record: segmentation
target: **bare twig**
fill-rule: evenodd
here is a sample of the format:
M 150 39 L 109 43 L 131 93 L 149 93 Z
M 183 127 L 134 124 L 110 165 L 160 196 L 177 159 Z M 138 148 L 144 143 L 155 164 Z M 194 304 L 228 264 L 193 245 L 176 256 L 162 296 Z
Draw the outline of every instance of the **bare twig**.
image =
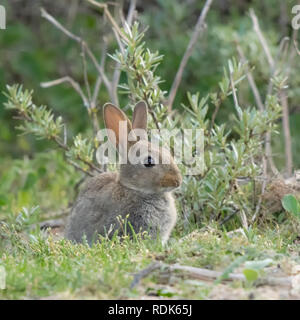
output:
M 113 103 L 115 103 L 114 99 L 113 98 L 111 84 L 106 75 L 104 72 L 103 68 L 99 64 L 95 56 L 85 41 L 81 38 L 68 30 L 44 9 L 42 7 L 41 12 L 43 17 L 50 22 L 67 36 L 81 45 L 85 49 L 87 54 L 95 66 L 100 75 L 101 76 L 104 83 L 111 98 Z
M 239 110 L 240 108 L 238 102 L 236 91 L 232 75 L 232 73 L 228 74 L 230 75 L 230 80 L 232 91 L 232 92 L 235 108 L 237 111 L 239 116 Z
M 102 173 L 102 170 L 100 169 L 92 163 L 87 161 L 84 159 L 80 157 L 78 157 L 78 160 L 82 162 L 87 165 L 90 169 L 95 171 L 99 173 Z M 70 147 L 62 142 L 59 138 L 55 137 L 57 138 L 53 138 L 53 139 L 59 147 L 65 151 L 70 151 Z M 74 167 L 75 165 L 74 166 L 75 163 L 74 162 L 72 163 L 69 161 Z M 86 171 L 81 168 L 84 173 Z M 67 160 L 69 160 L 68 158 Z
M 246 281 L 245 275 L 241 273 L 229 273 L 226 278 L 222 279 L 223 273 L 223 272 L 216 271 L 205 269 L 187 266 L 177 265 L 179 264 L 175 264 L 167 267 L 172 271 L 183 271 L 189 276 L 200 280 L 209 281 L 213 281 L 217 279 L 221 279 L 224 281 Z M 260 279 L 256 282 L 266 285 L 276 286 L 277 285 L 290 287 L 292 283 L 291 281 L 291 277 L 267 277 Z
M 281 90 L 280 95 L 281 102 L 283 109 L 283 115 L 282 119 L 284 132 L 285 142 L 286 142 L 285 149 L 286 165 L 286 169 L 288 177 L 292 176 L 293 167 L 292 150 L 291 139 L 289 119 L 289 113 L 288 98 L 286 94 Z M 299 31 L 294 29 L 292 35 L 292 40 L 291 38 L 292 43 L 290 46 L 290 53 L 287 59 L 287 69 L 286 73 L 287 77 L 288 77 L 292 69 L 292 62 L 294 59 L 296 55 L 298 49 L 296 45 L 293 48 L 293 43 L 294 45 L 297 38 L 298 32 Z
M 264 154 L 262 158 L 263 168 L 263 176 L 264 178 L 262 184 L 261 194 L 258 200 L 258 202 L 255 209 L 255 212 L 251 220 L 252 224 L 255 221 L 258 214 L 259 213 L 262 201 L 262 197 L 265 191 L 267 179 L 267 162 L 265 157 Z M 264 111 L 265 107 L 263 103 L 259 92 L 254 79 L 250 71 L 248 69 L 247 71 L 247 75 L 248 81 L 254 96 L 257 106 L 260 111 Z M 236 41 L 237 50 L 242 60 L 242 61 L 246 61 L 246 59 L 242 49 L 238 43 Z M 271 168 L 276 169 L 275 165 L 273 165 L 273 161 L 271 161 Z M 255 187 L 254 188 L 254 196 L 253 198 L 255 202 Z M 255 186 L 255 179 L 253 182 Z M 269 151 L 271 150 L 267 149 L 265 149 Z M 270 144 L 267 145 L 270 146 Z
M 264 105 L 263 103 L 259 92 L 254 79 L 250 70 L 248 68 L 247 73 L 247 77 L 249 84 L 254 96 L 257 106 L 260 111 L 263 111 L 264 109 Z M 246 62 L 246 58 L 243 51 L 238 42 L 236 42 L 236 47 L 242 62 Z
M 237 112 L 239 117 L 240 117 L 240 109 L 237 96 L 235 87 L 231 71 L 229 74 L 230 78 L 230 80 L 232 91 L 234 102 L 235 108 Z M 239 210 L 240 215 L 242 224 L 245 229 L 248 229 L 248 223 L 246 215 L 244 209 L 246 208 Z
M 267 96 L 272 94 L 273 86 L 273 82 L 272 80 L 274 76 L 278 73 L 278 69 L 277 66 L 279 62 L 281 55 L 282 51 L 283 51 L 286 44 L 286 41 L 289 41 L 289 39 L 288 37 L 284 37 L 281 41 L 279 47 L 279 49 L 277 53 L 276 60 L 274 64 L 273 68 L 271 68 L 271 73 L 270 80 L 268 85 Z
M 249 14 L 250 12 L 250 18 L 252 19 L 253 27 L 253 28 L 257 35 L 265 53 L 269 64 L 270 65 L 272 69 L 274 65 L 274 61 L 264 36 L 263 35 L 260 29 L 260 28 L 257 17 L 253 9 L 250 9 Z
M 91 116 L 95 135 L 99 130 L 99 125 L 97 117 L 95 108 L 91 108 L 91 98 L 88 99 L 83 92 L 79 84 L 72 78 L 68 76 L 65 76 L 65 77 L 57 79 L 52 81 L 46 82 L 41 83 L 41 87 L 46 88 L 47 88 L 58 85 L 65 82 L 69 82 L 77 93 L 79 94 L 83 101 L 84 105 L 88 110 L 89 115 Z M 64 141 L 66 141 L 66 134 L 64 131 Z
M 82 39 L 74 34 L 68 30 L 61 24 L 52 16 L 48 13 L 45 9 L 41 8 L 41 16 L 47 20 L 51 23 L 57 28 L 62 31 L 65 35 L 77 42 L 82 42 Z
M 86 44 L 84 42 L 84 44 L 86 47 L 86 51 L 89 57 L 90 57 L 94 64 L 97 70 L 101 76 L 105 86 L 106 86 L 108 92 L 112 100 L 112 102 L 116 104 L 117 103 L 114 99 L 113 94 L 112 96 L 112 91 L 111 84 L 106 75 L 104 72 L 103 68 L 98 63 L 96 58 L 92 52 Z
M 92 121 L 93 131 L 95 136 L 96 136 L 98 131 L 99 131 L 100 127 L 99 128 L 99 123 L 97 115 L 97 109 L 95 104 L 93 104 L 94 100 L 92 100 L 91 90 L 88 78 L 87 69 L 85 51 L 86 49 L 83 45 L 82 48 L 82 57 L 83 69 L 84 79 L 86 90 L 88 94 L 89 104 L 89 115 Z M 95 88 L 97 85 L 98 81 L 96 81 Z M 100 76 L 99 74 L 99 76 L 98 79 Z
M 275 176 L 281 176 L 275 164 L 272 156 L 271 137 L 271 132 L 267 132 L 265 138 L 265 151 L 270 168 L 272 172 Z M 280 43 L 279 49 L 277 55 L 276 60 L 272 68 L 270 65 L 271 69 L 271 73 L 270 80 L 268 86 L 267 94 L 266 98 L 266 100 L 268 96 L 272 94 L 273 86 L 273 80 L 272 82 L 273 77 L 277 74 L 278 70 L 277 66 L 279 62 L 281 53 L 282 52 L 285 45 L 285 42 L 289 39 L 288 37 L 284 37 Z
M 218 100 L 220 101 L 218 101 L 212 116 L 211 120 L 210 129 L 212 129 L 214 127 L 215 121 L 221 105 L 221 99 Z
M 87 171 L 82 168 L 77 164 L 73 161 L 72 161 L 66 157 L 65 158 L 66 162 L 73 166 L 76 170 L 81 171 L 83 173 L 92 177 L 94 176 L 91 172 Z
M 143 91 L 143 98 L 147 105 L 148 111 L 150 114 L 155 124 L 156 128 L 160 131 L 159 123 L 158 122 L 156 115 L 154 112 L 152 108 L 152 106 L 148 100 L 148 99 L 147 95 L 145 91 Z M 143 80 L 140 74 L 136 73 L 137 79 L 136 79 L 141 85 L 142 87 L 143 83 Z M 137 69 L 136 65 L 134 63 L 134 68 Z
M 184 272 L 185 275 L 189 277 L 205 281 L 214 281 L 218 279 L 221 281 L 240 281 L 245 282 L 247 281 L 245 275 L 241 273 L 228 273 L 224 279 L 224 272 L 194 267 L 190 266 L 180 265 L 179 264 L 169 265 L 157 262 L 154 262 L 146 268 L 134 276 L 134 280 L 131 284 L 131 289 L 138 284 L 140 280 L 144 278 L 154 271 L 158 269 L 163 268 L 171 272 L 178 271 Z M 266 277 L 256 281 L 257 284 L 274 286 L 281 285 L 279 286 L 291 287 L 292 283 L 292 277 Z
M 91 90 L 88 78 L 87 68 L 86 57 L 86 49 L 82 44 L 81 49 L 81 53 L 83 69 L 84 81 L 89 102 L 89 108 L 91 108 L 91 100 L 92 102 L 91 94 Z
M 294 46 L 294 47 L 296 51 L 297 54 L 300 55 L 300 51 L 298 47 L 298 43 L 296 39 L 293 40 Z
M 260 29 L 257 17 L 256 16 L 253 9 L 251 9 L 250 12 L 250 17 L 252 21 L 253 25 L 253 28 L 256 33 L 266 55 L 271 69 L 271 77 L 273 77 L 275 70 L 274 65 L 274 61 L 271 55 L 269 48 L 265 39 Z M 267 131 L 266 135 L 265 144 L 265 150 L 268 162 L 269 162 L 271 170 L 275 173 L 278 172 L 278 171 L 273 161 L 272 155 L 271 138 L 271 133 Z M 269 95 L 271 92 L 271 87 L 269 84 L 268 93 Z M 270 80 L 270 84 L 272 83 Z
M 291 63 L 294 59 L 297 54 L 298 54 L 298 50 L 297 45 L 295 46 L 295 42 L 297 44 L 297 39 L 299 30 L 297 29 L 293 29 L 291 40 L 292 41 L 290 50 L 290 54 L 288 58 L 288 62 L 290 62 L 288 70 L 288 75 L 290 74 L 291 68 Z
M 76 169 L 92 177 L 95 176 L 90 172 L 85 170 L 78 165 L 73 161 L 69 159 L 66 157 L 65 159 L 67 163 L 68 163 L 74 167 Z
M 292 153 L 290 133 L 289 120 L 288 104 L 286 95 L 279 94 L 279 98 L 280 98 L 283 110 L 282 118 L 283 126 L 285 141 L 284 145 L 285 149 L 286 171 L 289 176 L 292 174 L 292 169 L 293 165 L 292 160 Z M 250 9 L 250 16 L 252 20 L 253 24 L 254 31 L 255 31 L 258 37 L 266 56 L 271 69 L 272 78 L 276 71 L 276 64 L 271 54 L 265 38 L 262 33 L 260 29 L 257 17 L 253 9 Z M 271 139 L 271 134 L 268 132 L 266 135 L 266 147 L 265 145 L 268 160 L 273 171 L 278 172 L 272 160 Z M 270 84 L 268 92 L 272 88 Z M 281 44 L 284 44 L 283 40 Z
M 288 102 L 286 93 L 282 92 L 281 90 L 279 94 L 282 106 L 282 122 L 284 135 L 285 145 L 285 150 L 286 168 L 286 172 L 289 178 L 292 174 L 293 164 L 292 153 L 291 136 L 290 132 Z
M 78 170 L 83 172 L 88 175 L 93 176 L 93 174 L 92 173 L 87 171 L 82 168 L 77 164 L 71 160 L 66 156 L 66 152 L 70 151 L 70 147 L 66 144 L 66 140 L 65 125 L 64 128 L 64 141 L 60 141 L 62 140 L 57 136 L 51 136 L 50 139 L 58 145 L 61 149 L 65 151 L 64 153 L 65 159 L 68 163 L 75 167 Z M 18 119 L 30 122 L 31 123 L 36 123 L 36 120 L 35 120 L 31 117 L 25 113 L 19 112 L 19 114 Z M 90 169 L 100 172 L 103 172 L 93 164 L 88 162 L 84 159 L 78 157 L 78 160 L 84 163 L 90 167 Z
M 188 61 L 196 44 L 198 38 L 202 32 L 203 29 L 205 24 L 205 20 L 210 7 L 213 0 L 206 0 L 200 15 L 196 24 L 191 38 L 186 50 L 184 54 L 177 72 L 172 85 L 168 99 L 167 103 L 168 107 L 168 111 L 171 112 L 173 103 L 179 86 L 182 78 L 183 72 Z
M 153 262 L 147 267 L 136 274 L 135 273 L 134 278 L 130 286 L 130 289 L 134 288 L 137 284 L 138 285 L 141 280 L 146 277 L 154 271 L 158 269 L 162 266 L 162 263 L 158 262 Z
M 47 82 L 43 82 L 39 85 L 44 88 L 48 88 L 54 86 L 59 85 L 65 82 L 69 82 L 75 91 L 79 94 L 83 101 L 85 107 L 88 108 L 89 108 L 89 102 L 87 98 L 83 92 L 80 86 L 74 79 L 69 76 L 66 76 L 61 78 Z
M 102 82 L 102 78 L 100 74 L 99 74 L 97 78 L 96 83 L 94 89 L 92 100 L 92 108 L 96 108 L 98 94 L 101 87 Z M 103 70 L 104 70 L 105 60 L 106 62 L 107 46 L 107 40 L 105 36 L 103 39 L 102 53 L 100 65 Z
M 112 25 L 113 28 L 117 31 L 120 36 L 126 40 L 128 40 L 125 34 L 123 33 L 113 17 L 110 12 L 106 3 L 100 3 L 94 0 L 85 0 L 88 2 L 99 8 L 104 10 L 104 14 L 105 14 Z
M 119 83 L 120 76 L 121 72 L 120 65 L 118 62 L 115 67 L 115 70 L 113 75 L 112 86 L 112 90 L 114 95 L 117 96 L 117 90 Z M 136 1 L 138 0 L 131 0 L 130 3 L 130 5 L 128 11 L 126 22 L 129 27 L 132 25 L 134 14 L 136 7 Z M 120 40 L 119 34 L 113 28 L 117 42 L 122 53 L 124 49 L 122 43 Z
M 240 211 L 237 209 L 235 210 L 234 210 L 231 214 L 227 215 L 224 219 L 220 221 L 219 225 L 221 226 L 227 222 L 236 215 L 237 211 L 238 212 Z
M 128 8 L 127 20 L 127 24 L 130 26 L 132 24 L 135 10 L 136 8 L 136 4 L 137 0 L 131 0 L 130 3 L 129 10 Z
M 220 272 L 206 269 L 193 267 L 189 266 L 184 266 L 177 264 L 173 264 L 175 265 L 170 265 L 169 268 L 172 271 L 181 271 L 185 272 L 188 276 L 201 280 L 208 281 L 212 281 L 219 278 L 223 275 L 223 272 Z M 244 281 L 246 280 L 244 275 L 240 274 L 230 273 L 226 279 L 223 280 L 226 281 Z

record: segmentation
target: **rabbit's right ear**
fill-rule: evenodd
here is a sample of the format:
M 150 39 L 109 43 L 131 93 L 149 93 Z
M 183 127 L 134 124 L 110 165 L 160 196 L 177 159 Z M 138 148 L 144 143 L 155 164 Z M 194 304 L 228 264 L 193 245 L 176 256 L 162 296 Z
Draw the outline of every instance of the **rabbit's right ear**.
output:
M 103 116 L 106 128 L 108 129 L 108 136 L 111 142 L 116 143 L 120 147 L 126 150 L 128 133 L 132 130 L 132 126 L 130 121 L 127 117 L 122 110 L 110 103 L 106 103 L 103 107 Z M 122 125 L 121 121 L 123 122 L 123 127 Z M 124 125 L 125 121 L 125 127 Z
M 134 109 L 132 125 L 133 129 L 140 129 L 147 130 L 147 116 L 148 112 L 146 103 L 143 101 L 141 101 L 137 103 Z

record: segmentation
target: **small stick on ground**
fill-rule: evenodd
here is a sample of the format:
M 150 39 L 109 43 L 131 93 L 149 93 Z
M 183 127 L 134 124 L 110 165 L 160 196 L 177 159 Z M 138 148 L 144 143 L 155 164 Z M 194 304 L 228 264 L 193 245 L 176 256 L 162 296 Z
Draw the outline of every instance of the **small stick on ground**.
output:
M 136 274 L 135 273 L 134 278 L 130 286 L 130 289 L 134 288 L 142 279 L 146 277 L 154 271 L 158 269 L 162 266 L 162 263 L 158 262 L 153 262 L 147 267 Z
M 176 264 L 168 266 L 170 271 L 183 271 L 189 276 L 200 280 L 209 281 L 213 281 L 222 277 L 223 276 L 223 272 L 216 271 L 205 269 L 188 266 L 184 266 Z M 265 285 L 276 286 L 276 285 L 285 286 L 291 286 L 291 277 L 268 277 L 257 280 L 257 283 Z M 221 281 L 246 281 L 246 277 L 241 273 L 231 273 L 225 278 Z
M 240 273 L 230 273 L 223 279 L 223 272 L 189 266 L 179 265 L 180 264 L 169 265 L 159 262 L 153 262 L 149 266 L 138 273 L 134 275 L 134 279 L 132 282 L 130 287 L 131 289 L 137 285 L 142 279 L 146 277 L 154 271 L 161 268 L 165 268 L 171 272 L 174 271 L 182 271 L 187 277 L 194 278 L 199 280 L 208 281 L 214 281 L 220 278 L 222 282 L 235 281 L 240 281 L 245 282 L 246 278 L 244 274 Z M 255 282 L 260 285 L 281 286 L 291 287 L 292 281 L 291 277 L 264 277 Z

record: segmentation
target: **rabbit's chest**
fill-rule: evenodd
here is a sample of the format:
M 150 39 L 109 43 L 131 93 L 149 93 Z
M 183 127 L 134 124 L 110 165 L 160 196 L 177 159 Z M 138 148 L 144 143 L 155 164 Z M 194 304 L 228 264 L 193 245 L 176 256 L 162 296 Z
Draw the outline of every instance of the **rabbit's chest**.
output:
M 133 202 L 131 206 L 127 209 L 128 219 L 133 226 L 137 229 L 146 229 L 157 228 L 161 229 L 167 226 L 175 225 L 176 219 L 176 210 L 173 198 L 171 195 L 166 195 L 166 196 L 154 199 L 142 199 L 138 201 Z

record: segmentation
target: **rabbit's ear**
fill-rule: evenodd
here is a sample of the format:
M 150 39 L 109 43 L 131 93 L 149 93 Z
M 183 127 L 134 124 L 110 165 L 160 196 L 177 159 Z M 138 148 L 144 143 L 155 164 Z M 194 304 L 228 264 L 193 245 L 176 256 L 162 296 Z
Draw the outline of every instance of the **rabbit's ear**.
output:
M 132 125 L 133 129 L 141 129 L 146 130 L 147 128 L 147 114 L 148 112 L 146 103 L 143 101 L 141 101 L 137 103 L 134 110 L 133 117 Z
M 125 150 L 126 150 L 127 141 L 128 133 L 132 130 L 132 126 L 130 121 L 127 117 L 122 110 L 110 103 L 106 103 L 103 107 L 103 116 L 106 128 L 108 129 L 108 136 L 111 141 L 119 146 Z M 124 122 L 126 122 L 125 124 L 124 126 Z

